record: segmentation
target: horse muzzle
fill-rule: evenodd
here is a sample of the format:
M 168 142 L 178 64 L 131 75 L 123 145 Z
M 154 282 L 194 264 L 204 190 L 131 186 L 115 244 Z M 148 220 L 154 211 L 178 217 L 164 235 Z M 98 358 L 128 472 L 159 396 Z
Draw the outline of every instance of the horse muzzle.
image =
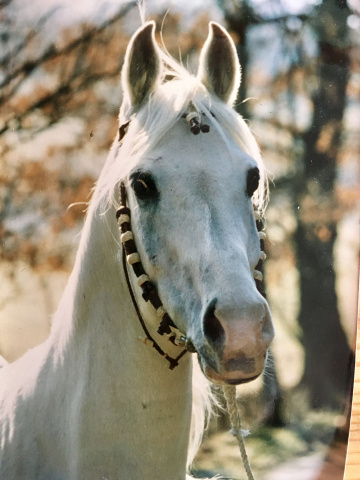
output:
M 240 308 L 235 306 L 222 304 L 216 300 L 210 303 L 204 316 L 203 322 L 204 346 L 198 349 L 201 367 L 206 377 L 214 383 L 235 385 L 249 382 L 256 379 L 262 372 L 266 364 L 268 348 L 274 336 L 274 330 L 269 309 L 265 300 L 261 298 Z

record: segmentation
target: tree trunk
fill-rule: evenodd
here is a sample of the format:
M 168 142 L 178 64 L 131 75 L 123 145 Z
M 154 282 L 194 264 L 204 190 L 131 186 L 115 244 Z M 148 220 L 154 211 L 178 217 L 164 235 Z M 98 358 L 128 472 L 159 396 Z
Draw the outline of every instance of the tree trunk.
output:
M 340 146 L 343 115 L 346 101 L 346 88 L 349 72 L 349 61 L 346 42 L 346 20 L 349 12 L 345 3 L 334 0 L 327 0 L 320 7 L 315 21 L 319 22 L 315 27 L 319 37 L 318 88 L 313 98 L 314 112 L 312 126 L 304 135 L 304 174 L 302 180 L 298 185 L 297 206 L 298 225 L 295 237 L 300 278 L 301 304 L 298 322 L 302 329 L 302 340 L 306 354 L 305 365 L 302 382 L 308 389 L 311 403 L 314 408 L 335 407 L 342 401 L 348 387 L 346 377 L 351 352 L 343 329 L 340 322 L 335 285 L 333 251 L 337 233 L 337 218 L 334 191 L 336 172 L 336 164 Z

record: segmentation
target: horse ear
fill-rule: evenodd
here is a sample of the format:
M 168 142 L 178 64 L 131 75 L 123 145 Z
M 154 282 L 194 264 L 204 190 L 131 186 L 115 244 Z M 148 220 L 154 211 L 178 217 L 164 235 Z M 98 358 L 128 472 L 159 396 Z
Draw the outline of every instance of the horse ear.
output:
M 209 34 L 201 52 L 198 77 L 211 93 L 215 94 L 222 100 L 227 103 L 232 105 L 235 101 L 241 80 L 241 70 L 237 55 L 236 49 L 233 41 L 225 29 L 215 22 L 209 22 Z
M 136 31 L 127 47 L 122 72 L 122 85 L 124 93 L 128 95 L 130 102 L 133 107 L 137 107 L 141 105 L 155 88 L 160 78 L 161 62 L 155 38 L 155 21 L 150 21 Z

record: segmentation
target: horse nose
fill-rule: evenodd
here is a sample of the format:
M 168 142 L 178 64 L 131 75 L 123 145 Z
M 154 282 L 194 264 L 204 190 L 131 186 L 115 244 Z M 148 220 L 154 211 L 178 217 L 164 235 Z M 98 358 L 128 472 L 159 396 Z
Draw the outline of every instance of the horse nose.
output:
M 269 310 L 266 302 L 261 299 L 250 302 L 244 302 L 242 306 L 239 306 L 222 303 L 216 299 L 211 302 L 206 310 L 203 321 L 203 328 L 204 334 L 209 344 L 216 350 L 222 350 L 224 359 L 231 362 L 237 358 L 250 358 L 261 355 L 266 352 L 274 336 L 274 331 Z

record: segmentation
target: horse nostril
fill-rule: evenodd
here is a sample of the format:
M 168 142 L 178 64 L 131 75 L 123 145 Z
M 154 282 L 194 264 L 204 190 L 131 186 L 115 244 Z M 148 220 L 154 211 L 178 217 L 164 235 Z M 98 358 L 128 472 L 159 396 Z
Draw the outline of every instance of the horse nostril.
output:
M 215 298 L 209 305 L 204 316 L 204 321 L 203 325 L 205 337 L 207 338 L 210 343 L 215 344 L 222 345 L 225 341 L 225 332 L 220 322 L 215 315 L 215 308 L 217 300 Z

